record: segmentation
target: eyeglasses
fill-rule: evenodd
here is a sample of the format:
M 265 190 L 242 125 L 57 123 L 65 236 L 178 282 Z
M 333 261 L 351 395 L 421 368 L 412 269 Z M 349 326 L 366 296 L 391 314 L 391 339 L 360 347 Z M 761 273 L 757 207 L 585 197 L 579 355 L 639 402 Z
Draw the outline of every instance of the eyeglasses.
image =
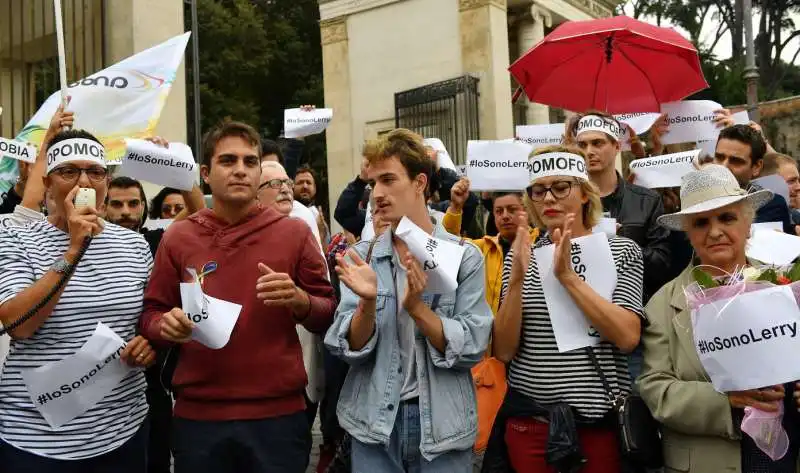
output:
M 573 184 L 577 184 L 573 181 L 564 181 L 556 181 L 549 187 L 543 186 L 545 185 L 536 184 L 527 188 L 528 195 L 532 201 L 538 202 L 544 200 L 549 191 L 555 199 L 558 200 L 564 199 L 570 195 Z
M 257 188 L 260 190 L 265 187 L 269 187 L 273 189 L 280 189 L 283 184 L 284 184 L 291 188 L 292 188 L 295 182 L 290 179 L 273 179 L 264 182 Z
M 185 206 L 181 204 L 169 205 L 171 204 L 164 204 L 161 208 L 162 213 L 172 213 L 173 206 L 174 208 L 175 213 L 180 213 L 183 209 L 184 211 Z
M 57 175 L 62 179 L 66 181 L 76 181 L 82 173 L 85 173 L 90 180 L 96 182 L 103 181 L 107 176 L 107 170 L 101 167 L 96 166 L 85 168 L 81 168 L 73 166 L 63 166 L 65 167 L 60 167 L 50 172 Z

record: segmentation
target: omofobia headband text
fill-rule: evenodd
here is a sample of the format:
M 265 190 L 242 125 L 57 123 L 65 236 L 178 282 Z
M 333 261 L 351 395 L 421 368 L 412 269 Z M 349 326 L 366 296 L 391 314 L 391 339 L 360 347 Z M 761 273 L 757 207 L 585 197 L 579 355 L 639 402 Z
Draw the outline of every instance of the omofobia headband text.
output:
M 75 138 L 61 141 L 50 147 L 47 152 L 47 174 L 57 167 L 65 163 L 75 161 L 90 161 L 104 168 L 106 167 L 104 146 L 95 141 L 83 138 Z
M 563 152 L 552 152 L 533 156 L 529 161 L 530 179 L 531 183 L 540 178 L 554 176 L 567 176 L 579 178 L 588 181 L 589 179 L 584 158 L 579 155 Z
M 575 136 L 578 137 L 581 133 L 591 131 L 603 132 L 611 136 L 614 140 L 619 141 L 624 137 L 624 131 L 620 125 L 616 120 L 596 115 L 586 115 L 579 120 L 576 129 Z

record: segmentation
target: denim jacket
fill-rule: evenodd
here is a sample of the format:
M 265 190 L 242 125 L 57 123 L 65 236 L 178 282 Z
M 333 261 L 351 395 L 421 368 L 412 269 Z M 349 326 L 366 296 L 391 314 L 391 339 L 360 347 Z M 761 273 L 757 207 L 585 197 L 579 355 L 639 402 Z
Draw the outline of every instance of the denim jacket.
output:
M 481 253 L 472 243 L 464 242 L 465 251 L 458 272 L 458 286 L 455 292 L 441 295 L 435 311 L 442 321 L 447 345 L 445 353 L 440 353 L 417 328 L 415 349 L 421 425 L 421 453 L 429 461 L 446 452 L 469 449 L 473 446 L 477 431 L 477 412 L 475 391 L 470 368 L 481 360 L 487 346 L 492 326 L 492 314 L 484 295 L 484 265 Z M 390 231 L 381 234 L 374 245 L 370 265 L 377 274 L 376 328 L 366 345 L 359 351 L 350 350 L 348 337 L 351 321 L 360 298 L 341 283 L 341 298 L 334 321 L 325 338 L 327 349 L 351 365 L 341 392 L 337 410 L 340 425 L 358 441 L 369 444 L 388 444 L 400 402 L 400 392 L 403 379 L 396 319 L 400 305 L 393 280 L 391 263 L 393 250 Z M 457 242 L 459 238 L 449 233 L 438 223 L 433 234 L 436 238 Z M 362 241 L 353 247 L 361 257 L 365 258 L 370 241 Z M 422 300 L 430 307 L 434 295 L 425 293 Z

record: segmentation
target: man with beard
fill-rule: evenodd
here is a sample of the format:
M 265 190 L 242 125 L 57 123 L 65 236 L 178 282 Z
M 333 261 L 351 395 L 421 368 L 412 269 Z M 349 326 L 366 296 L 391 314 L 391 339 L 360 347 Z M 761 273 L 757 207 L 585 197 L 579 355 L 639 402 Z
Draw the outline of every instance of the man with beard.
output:
M 329 233 L 322 209 L 316 203 L 317 187 L 316 183 L 317 179 L 316 174 L 310 167 L 304 166 L 297 170 L 294 183 L 294 195 L 296 200 L 308 208 L 313 214 L 319 227 L 319 232 L 322 238 L 321 241 L 327 243 Z

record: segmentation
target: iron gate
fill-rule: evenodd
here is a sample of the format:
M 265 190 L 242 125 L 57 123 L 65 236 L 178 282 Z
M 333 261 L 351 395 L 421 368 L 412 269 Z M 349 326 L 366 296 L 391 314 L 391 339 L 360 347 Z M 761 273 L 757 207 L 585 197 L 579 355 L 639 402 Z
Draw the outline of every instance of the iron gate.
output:
M 440 138 L 456 164 L 465 164 L 467 141 L 479 139 L 478 79 L 468 75 L 400 92 L 395 94 L 395 125 L 399 128 L 406 128 L 416 132 L 427 138 Z

